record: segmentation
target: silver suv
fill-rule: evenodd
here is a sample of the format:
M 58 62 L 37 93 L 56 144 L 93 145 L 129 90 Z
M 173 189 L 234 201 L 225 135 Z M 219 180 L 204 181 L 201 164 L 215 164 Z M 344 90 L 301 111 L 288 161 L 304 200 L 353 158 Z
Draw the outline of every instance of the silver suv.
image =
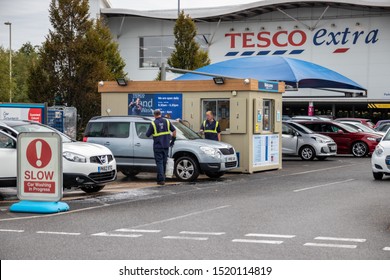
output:
M 155 172 L 156 167 L 153 150 L 153 139 L 146 137 L 146 133 L 153 118 L 140 116 L 111 116 L 109 117 L 96 117 L 91 119 L 86 128 L 83 141 L 88 142 L 101 144 L 109 148 L 112 152 L 117 162 L 117 169 L 125 175 L 129 177 L 135 176 L 140 172 Z M 177 130 L 177 138 L 172 153 L 175 163 L 174 175 L 180 180 L 185 181 L 195 181 L 200 174 L 205 174 L 211 178 L 219 178 L 227 171 L 237 167 L 237 156 L 234 148 L 230 145 L 226 143 L 202 139 L 198 134 L 179 121 L 174 120 L 170 120 Z
M 285 155 L 298 155 L 304 160 L 312 160 L 316 157 L 320 160 L 324 160 L 330 156 L 335 156 L 337 152 L 337 146 L 333 139 L 327 136 L 315 133 L 301 124 L 290 121 L 285 121 L 282 125 L 282 153 Z

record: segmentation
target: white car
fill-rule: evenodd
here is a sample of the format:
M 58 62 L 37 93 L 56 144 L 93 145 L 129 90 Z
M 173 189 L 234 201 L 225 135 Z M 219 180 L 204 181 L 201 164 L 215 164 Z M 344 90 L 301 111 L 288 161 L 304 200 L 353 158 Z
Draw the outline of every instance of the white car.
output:
M 17 166 L 17 159 L 16 144 L 18 132 L 55 132 L 61 135 L 63 147 L 63 188 L 79 187 L 87 193 L 99 191 L 104 188 L 105 184 L 116 179 L 117 173 L 116 161 L 113 155 L 109 149 L 101 145 L 74 141 L 65 135 L 50 127 L 38 123 L 26 121 L 2 121 L 0 124 L 0 157 L 1 161 L 0 176 L 0 187 L 9 187 L 16 186 Z
M 374 153 L 372 154 L 371 161 L 373 175 L 375 180 L 380 180 L 382 179 L 384 175 L 386 175 L 390 176 L 390 129 L 383 137 L 379 143 L 376 147 Z

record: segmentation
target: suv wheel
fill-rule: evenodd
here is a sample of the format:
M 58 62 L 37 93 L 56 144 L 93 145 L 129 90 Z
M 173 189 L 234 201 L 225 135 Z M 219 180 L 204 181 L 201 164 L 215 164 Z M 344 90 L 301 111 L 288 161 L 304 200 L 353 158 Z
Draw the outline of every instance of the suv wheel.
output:
M 127 177 L 132 178 L 136 176 L 138 173 L 139 175 L 139 171 L 137 171 L 129 169 L 124 169 L 120 171 Z
M 221 177 L 226 173 L 224 172 L 205 172 L 205 175 L 209 177 L 209 178 L 216 179 L 220 178 Z
M 316 156 L 315 149 L 310 146 L 304 146 L 300 149 L 299 154 L 302 159 L 302 160 L 309 161 L 314 160 L 314 159 Z
M 352 154 L 356 157 L 363 157 L 367 155 L 368 153 L 368 148 L 367 144 L 361 141 L 357 141 L 359 142 L 354 143 L 352 147 Z
M 381 172 L 373 172 L 373 176 L 375 180 L 382 180 L 383 177 L 383 173 Z
M 105 186 L 106 185 L 84 185 L 86 186 L 82 186 L 80 189 L 86 193 L 93 193 L 101 191 Z
M 199 168 L 197 162 L 191 157 L 187 156 L 183 156 L 175 160 L 175 166 L 174 171 L 176 178 L 177 178 L 182 181 L 193 181 L 197 179 L 199 175 Z

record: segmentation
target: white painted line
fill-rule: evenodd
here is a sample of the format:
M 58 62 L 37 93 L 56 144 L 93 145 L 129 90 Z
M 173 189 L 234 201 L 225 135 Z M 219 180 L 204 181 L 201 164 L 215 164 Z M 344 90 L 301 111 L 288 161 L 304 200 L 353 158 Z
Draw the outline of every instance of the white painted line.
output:
M 354 179 L 349 179 L 341 181 L 340 181 L 324 184 L 311 187 L 310 187 L 299 189 L 294 190 L 293 192 L 299 192 L 313 189 L 322 187 L 334 185 L 339 184 L 350 182 L 356 180 Z
M 386 251 L 390 251 L 390 247 L 384 247 L 383 250 Z
M 166 236 L 162 238 L 166 239 L 170 239 L 187 240 L 191 240 L 204 241 L 208 240 L 208 237 L 195 237 L 179 236 Z
M 357 242 L 361 243 L 366 242 L 366 239 L 362 239 L 348 238 L 343 238 L 327 237 L 317 237 L 313 239 L 317 240 L 321 240 L 336 241 L 354 242 Z
M 43 231 L 38 231 L 35 233 L 42 234 L 47 234 L 62 235 L 72 235 L 74 236 L 81 235 L 81 233 L 67 232 L 59 232 Z
M 209 209 L 198 211 L 193 212 L 183 215 L 170 218 L 152 222 L 150 223 L 145 224 L 136 226 L 132 228 L 141 228 L 146 227 L 152 225 L 159 224 L 163 223 L 177 220 L 189 217 L 196 215 L 202 214 L 226 208 L 231 207 L 231 205 L 226 205 L 218 207 Z
M 316 243 L 305 243 L 304 246 L 324 247 L 335 248 L 355 249 L 358 247 L 356 245 L 352 245 L 336 244 L 317 243 Z
M 96 236 L 111 237 L 122 237 L 133 238 L 137 238 L 142 236 L 142 234 L 115 234 L 104 232 L 100 233 L 92 234 L 92 236 Z
M 9 232 L 20 233 L 24 232 L 24 230 L 20 230 L 6 229 L 0 229 L 0 232 Z
M 329 170 L 341 168 L 353 166 L 358 165 L 362 165 L 360 164 L 346 164 L 348 165 L 343 165 L 331 167 L 327 168 L 317 169 L 306 171 L 289 174 L 286 174 L 286 176 L 290 176 L 306 174 L 311 173 L 324 171 Z
M 121 229 L 114 230 L 117 232 L 128 232 L 145 233 L 158 233 L 162 231 L 160 230 L 152 230 L 136 229 L 128 229 L 125 228 Z
M 233 239 L 232 242 L 247 243 L 253 243 L 268 244 L 279 245 L 283 243 L 283 241 L 271 240 L 261 240 L 245 239 Z
M 218 236 L 223 235 L 226 233 L 224 232 L 203 232 L 187 231 L 181 231 L 180 234 L 198 235 L 209 235 Z
M 262 237 L 279 238 L 293 238 L 297 236 L 295 235 L 285 235 L 269 234 L 262 234 L 252 233 L 248 233 L 250 234 L 246 234 L 245 236 L 250 237 Z

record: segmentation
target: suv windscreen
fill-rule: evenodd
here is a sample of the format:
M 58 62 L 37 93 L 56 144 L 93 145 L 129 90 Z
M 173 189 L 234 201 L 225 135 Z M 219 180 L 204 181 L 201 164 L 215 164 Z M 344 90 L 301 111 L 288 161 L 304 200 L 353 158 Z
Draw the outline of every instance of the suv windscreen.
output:
M 130 122 L 89 122 L 86 129 L 85 134 L 86 137 L 93 137 L 114 138 L 128 138 L 130 133 Z
M 171 123 L 175 126 L 177 133 L 177 139 L 184 140 L 191 140 L 202 139 L 197 133 L 186 126 L 179 122 L 175 121 Z

